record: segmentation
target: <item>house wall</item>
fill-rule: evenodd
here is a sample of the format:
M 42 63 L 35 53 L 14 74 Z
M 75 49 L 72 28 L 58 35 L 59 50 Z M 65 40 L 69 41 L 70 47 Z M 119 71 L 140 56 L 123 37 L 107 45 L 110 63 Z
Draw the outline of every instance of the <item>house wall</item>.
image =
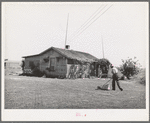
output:
M 53 50 L 51 50 L 41 55 L 40 60 L 41 58 L 41 64 L 40 68 L 41 70 L 46 72 L 47 76 L 55 76 L 53 77 L 57 76 L 55 77 L 60 76 L 65 76 L 67 72 L 66 62 L 66 58 L 65 58 L 60 54 Z M 55 60 L 54 71 L 51 71 L 45 69 L 50 68 L 50 63 L 51 65 L 50 60 L 52 58 L 56 59 Z M 46 63 L 43 59 L 46 57 L 48 57 L 49 55 L 49 61 L 47 62 Z
M 51 50 L 45 53 L 40 56 L 41 62 L 40 70 L 41 68 L 41 70 L 45 70 L 46 68 L 50 67 L 50 61 L 46 62 L 43 60 L 43 59 L 47 57 L 52 58 L 60 57 L 62 56 L 53 50 Z M 55 63 L 55 66 L 58 66 L 56 64 L 58 63 Z
M 29 57 L 25 58 L 25 69 L 30 69 L 29 64 L 30 61 L 33 61 L 36 66 L 39 62 L 40 64 L 40 57 L 39 56 L 35 56 L 33 57 Z
M 29 57 L 25 58 L 25 71 L 30 69 L 29 65 L 30 61 L 33 61 L 35 65 L 39 64 L 39 69 L 44 72 L 45 72 L 46 76 L 51 77 L 57 77 L 59 76 L 68 77 L 68 76 L 70 72 L 70 68 L 72 64 L 73 66 L 74 62 L 71 62 L 71 60 L 64 57 L 60 54 L 52 49 L 38 56 Z M 53 58 L 55 59 L 54 66 L 54 70 L 50 69 L 51 63 L 52 65 L 51 59 Z M 82 68 L 84 67 L 79 64 L 80 63 L 75 63 L 77 67 L 76 71 L 77 71 L 81 68 Z M 84 74 L 88 74 L 90 67 L 89 65 L 89 69 L 88 67 L 84 72 Z M 45 58 L 49 59 L 47 60 L 49 61 L 44 61 Z M 87 66 L 86 64 L 83 66 Z
M 67 62 L 66 58 L 65 58 L 60 54 L 53 50 L 51 50 L 39 56 L 36 56 L 25 58 L 25 69 L 30 69 L 29 64 L 30 61 L 32 61 L 35 63 L 33 64 L 38 64 L 39 62 L 39 68 L 40 70 L 45 72 L 47 76 L 55 76 L 53 77 L 57 76 L 55 77 L 60 76 L 66 76 L 67 70 Z M 54 67 L 54 71 L 48 70 L 46 69 L 49 68 L 50 68 L 50 63 L 51 65 L 50 60 L 52 58 L 56 59 L 55 60 Z M 46 58 L 49 57 L 49 61 L 47 62 L 44 61 L 44 58 Z

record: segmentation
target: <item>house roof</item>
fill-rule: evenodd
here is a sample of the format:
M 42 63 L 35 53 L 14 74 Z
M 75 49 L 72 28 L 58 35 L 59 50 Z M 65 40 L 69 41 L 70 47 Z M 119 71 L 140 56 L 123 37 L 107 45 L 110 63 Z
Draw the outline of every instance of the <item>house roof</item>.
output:
M 43 54 L 47 52 L 52 49 L 60 54 L 65 57 L 70 59 L 74 59 L 80 61 L 89 62 L 93 62 L 98 60 L 99 59 L 94 56 L 88 53 L 81 52 L 79 51 L 69 50 L 53 47 L 52 47 L 48 49 L 40 53 L 40 54 L 28 56 L 24 56 L 23 58 L 32 57 L 38 56 Z

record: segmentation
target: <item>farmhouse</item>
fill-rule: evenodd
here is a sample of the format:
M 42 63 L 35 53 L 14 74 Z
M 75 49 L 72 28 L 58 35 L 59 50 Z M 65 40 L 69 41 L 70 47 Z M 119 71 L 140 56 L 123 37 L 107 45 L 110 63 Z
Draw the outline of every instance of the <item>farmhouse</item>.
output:
M 90 69 L 91 67 L 93 71 L 97 68 L 96 67 L 95 65 L 98 59 L 99 58 L 97 58 L 93 56 L 88 53 L 81 52 L 68 49 L 64 49 L 53 47 L 52 47 L 48 49 L 40 53 L 40 54 L 28 56 L 24 56 L 23 58 L 25 58 L 25 69 L 24 69 L 26 72 L 31 71 L 34 67 L 38 67 L 40 71 L 44 72 L 47 76 L 56 77 L 63 76 L 67 78 L 70 72 L 71 66 L 76 66 L 76 70 L 74 71 L 79 71 L 79 69 L 82 69 L 84 72 L 84 77 L 86 77 L 86 74 L 87 76 Z M 93 64 L 92 68 L 91 65 L 91 64 Z

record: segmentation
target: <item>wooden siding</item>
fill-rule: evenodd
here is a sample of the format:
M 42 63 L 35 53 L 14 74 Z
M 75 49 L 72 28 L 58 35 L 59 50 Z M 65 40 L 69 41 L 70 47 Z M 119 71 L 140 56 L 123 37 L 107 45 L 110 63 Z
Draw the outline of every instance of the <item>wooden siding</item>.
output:
M 30 61 L 33 61 L 35 65 L 39 63 L 39 69 L 42 71 L 47 72 L 45 73 L 49 76 L 53 75 L 51 76 L 66 76 L 67 70 L 66 58 L 64 57 L 60 54 L 53 50 L 51 50 L 41 55 L 37 56 L 36 56 L 25 58 L 25 69 L 30 69 L 29 64 Z M 55 59 L 54 67 L 54 71 L 50 71 L 46 69 L 49 68 L 50 68 L 51 62 L 50 64 L 50 59 L 53 58 Z M 45 63 L 44 58 L 49 58 L 48 62 L 46 62 Z
M 38 56 L 33 57 L 25 58 L 25 69 L 30 69 L 29 64 L 30 61 L 33 61 L 36 66 L 39 62 L 40 64 L 40 57 Z

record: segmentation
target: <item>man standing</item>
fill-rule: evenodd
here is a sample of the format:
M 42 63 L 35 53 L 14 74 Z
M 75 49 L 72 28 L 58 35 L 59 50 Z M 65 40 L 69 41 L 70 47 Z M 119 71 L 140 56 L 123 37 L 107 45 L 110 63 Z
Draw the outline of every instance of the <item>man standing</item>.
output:
M 118 73 L 118 69 L 116 68 L 111 64 L 110 68 L 111 67 L 112 68 L 112 72 L 113 76 L 112 75 L 113 80 L 112 81 L 112 90 L 115 90 L 115 81 L 116 81 L 118 88 L 122 91 L 124 90 L 120 87 Z

